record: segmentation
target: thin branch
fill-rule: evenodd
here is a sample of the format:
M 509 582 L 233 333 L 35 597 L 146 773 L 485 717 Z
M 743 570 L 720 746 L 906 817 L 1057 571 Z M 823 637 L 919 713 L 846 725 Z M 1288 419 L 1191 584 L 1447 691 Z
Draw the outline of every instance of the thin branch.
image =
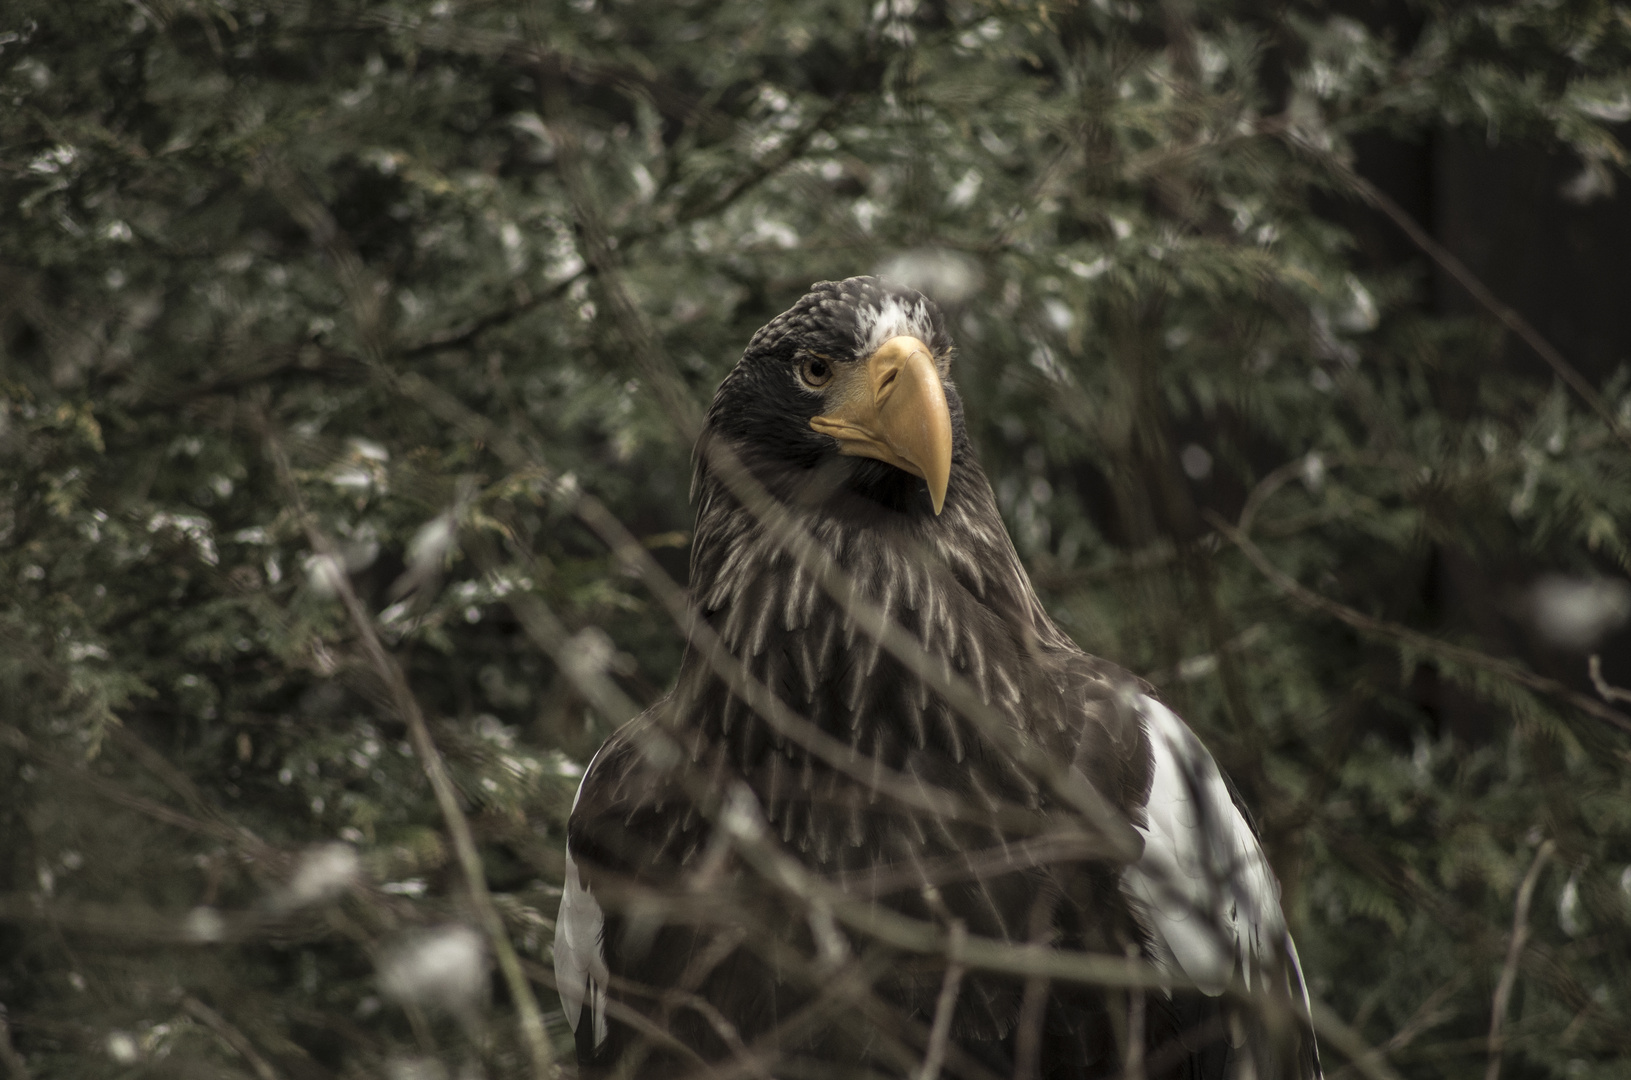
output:
M 1443 1005 L 1466 981 L 1465 975 L 1457 975 L 1439 987 L 1428 996 L 1400 1029 L 1372 1053 L 1379 1055 L 1391 1054 L 1407 1047 L 1420 1035 L 1454 1016 L 1454 1010 Z M 1344 1080 L 1350 1072 L 1358 1072 L 1356 1064 L 1350 1063 L 1332 1075 L 1329 1080 Z M 1362 1022 L 1356 1019 L 1356 1025 Z
M 1368 1080 L 1401 1080 L 1398 1073 L 1388 1066 L 1382 1052 L 1368 1045 L 1361 1035 L 1346 1023 L 1328 1006 L 1316 999 L 1312 1003 L 1312 1020 L 1319 1037 L 1326 1043 L 1348 1058 L 1353 1068 Z
M 1514 661 L 1495 657 L 1469 647 L 1453 644 L 1413 629 L 1370 616 L 1307 588 L 1274 565 L 1262 551 L 1238 529 L 1213 511 L 1203 511 L 1204 518 L 1228 540 L 1237 546 L 1254 566 L 1284 593 L 1306 606 L 1325 613 L 1364 633 L 1393 640 L 1430 655 L 1510 680 L 1536 692 L 1559 699 L 1588 714 L 1631 733 L 1631 718 L 1556 680 L 1533 673 Z
M 1631 691 L 1615 687 L 1608 683 L 1602 674 L 1600 656 L 1594 653 L 1588 659 L 1588 673 L 1594 687 L 1604 700 L 1610 702 L 1622 702 L 1631 704 Z
M 1304 456 L 1283 464 L 1273 470 L 1255 485 L 1249 494 L 1238 516 L 1238 527 L 1242 534 L 1249 535 L 1257 512 L 1279 489 L 1292 480 L 1307 474 L 1308 458 Z
M 740 783 L 729 796 L 730 813 L 716 815 L 737 851 L 767 881 L 806 902 L 820 904 L 851 929 L 901 950 L 943 957 L 949 954 L 950 932 L 936 924 L 896 912 L 868 900 L 856 901 L 773 843 L 754 795 Z M 1125 957 L 1054 948 L 1043 944 L 1018 944 L 997 938 L 969 935 L 959 946 L 960 961 L 967 967 L 1015 975 L 1102 986 L 1161 988 L 1193 988 L 1191 981 L 1146 963 L 1129 964 Z
M 668 990 L 663 992 L 662 999 L 665 1008 L 679 1006 L 690 1009 L 702 1016 L 743 1067 L 759 1080 L 773 1080 L 764 1062 L 754 1055 L 742 1041 L 739 1031 L 717 1006 L 705 998 L 693 992 L 682 990 Z
M 1435 239 L 1388 195 L 1329 152 L 1301 137 L 1294 128 L 1287 128 L 1285 138 L 1292 146 L 1313 156 L 1332 172 L 1349 191 L 1387 216 L 1420 249 L 1502 324 L 1523 341 L 1566 383 L 1574 390 L 1620 440 L 1631 448 L 1631 433 L 1602 399 L 1595 388 L 1519 313 L 1504 303 L 1452 253 Z
M 965 923 L 961 920 L 953 920 L 950 925 L 946 968 L 932 1023 L 928 1050 L 916 1080 L 938 1080 L 946 1055 L 951 1023 L 965 970 L 960 958 L 967 936 Z
M 182 1002 L 184 1010 L 213 1031 L 249 1064 L 259 1080 L 280 1080 L 280 1074 L 258 1051 L 246 1035 L 217 1012 L 195 997 L 187 996 Z
M 388 691 L 395 712 L 408 728 L 411 743 L 430 784 L 453 844 L 470 899 L 514 1001 L 535 1080 L 544 1080 L 553 1073 L 554 1056 L 536 999 L 487 887 L 482 859 L 455 788 L 417 700 L 398 661 L 385 648 L 367 611 L 344 573 L 333 574 L 338 594 L 371 666 Z M 338 561 L 338 548 L 308 512 L 280 443 L 268 427 L 264 430 L 267 448 L 286 498 L 299 517 L 311 545 L 321 556 Z
M 1499 1080 L 1504 1047 L 1503 1028 L 1521 957 L 1530 934 L 1529 915 L 1532 899 L 1542 871 L 1556 850 L 1555 842 L 1549 839 L 1540 845 L 1532 863 L 1518 890 L 1515 904 L 1512 930 L 1507 954 L 1493 998 L 1490 1029 L 1488 1039 L 1488 1062 L 1484 1080 Z
M 589 267 L 585 267 L 545 289 L 517 302 L 477 317 L 458 327 L 450 328 L 431 335 L 423 341 L 396 347 L 394 351 L 398 356 L 409 357 L 456 349 L 468 344 L 487 331 L 511 321 L 559 297 L 590 273 Z

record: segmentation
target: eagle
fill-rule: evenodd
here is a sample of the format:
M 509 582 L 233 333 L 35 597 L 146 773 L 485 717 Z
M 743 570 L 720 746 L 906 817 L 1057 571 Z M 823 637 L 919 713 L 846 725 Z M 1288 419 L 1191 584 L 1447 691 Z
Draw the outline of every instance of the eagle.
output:
M 945 1077 L 1073 1080 L 1124 1075 L 1191 1080 L 1301 1080 L 1321 1076 L 1306 987 L 1272 873 L 1248 813 L 1204 746 L 1147 682 L 1080 649 L 1046 613 L 1007 533 L 966 429 L 963 403 L 950 376 L 954 345 L 939 306 L 916 290 L 867 276 L 820 284 L 757 332 L 716 392 L 698 441 L 692 495 L 697 511 L 688 589 L 695 621 L 673 690 L 604 743 L 586 769 L 568 820 L 565 877 L 553 949 L 557 987 L 583 1077 Z

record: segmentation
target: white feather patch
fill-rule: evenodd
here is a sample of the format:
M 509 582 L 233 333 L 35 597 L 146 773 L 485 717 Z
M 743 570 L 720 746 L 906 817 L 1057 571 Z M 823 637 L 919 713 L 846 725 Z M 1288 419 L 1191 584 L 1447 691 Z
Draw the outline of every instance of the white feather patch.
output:
M 1252 830 L 1235 805 L 1213 758 L 1188 727 L 1166 706 L 1142 694 L 1136 701 L 1153 754 L 1153 782 L 1146 809 L 1147 824 L 1139 829 L 1147 842 L 1141 859 L 1124 872 L 1123 887 L 1143 916 L 1154 942 L 1157 962 L 1188 977 L 1210 995 L 1222 992 L 1238 963 L 1248 989 L 1260 981 L 1267 967 L 1278 966 L 1289 941 L 1279 903 L 1279 886 Z
M 584 886 L 569 843 L 566 854 L 564 887 L 556 924 L 553 958 L 557 987 L 567 1021 L 575 1033 L 578 1028 L 585 999 L 589 1001 L 595 1047 L 607 1038 L 606 995 L 610 975 L 604 952 L 604 913 L 588 888 Z M 595 764 L 592 759 L 572 803 L 574 812 Z
M 889 295 L 876 307 L 867 306 L 861 309 L 861 331 L 866 343 L 866 354 L 874 352 L 887 341 L 898 336 L 911 336 L 926 342 L 931 334 L 932 323 L 924 302 L 919 300 L 903 305 L 897 297 Z

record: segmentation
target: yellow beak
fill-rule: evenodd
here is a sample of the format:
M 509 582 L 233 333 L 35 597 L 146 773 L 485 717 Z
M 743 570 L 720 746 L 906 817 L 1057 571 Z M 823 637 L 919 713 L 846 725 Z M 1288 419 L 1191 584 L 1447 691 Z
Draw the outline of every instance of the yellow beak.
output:
M 949 480 L 952 452 L 952 427 L 944 389 L 928 346 L 912 336 L 897 336 L 884 343 L 866 362 L 841 373 L 828 398 L 836 407 L 810 421 L 811 429 L 837 439 L 841 455 L 871 457 L 926 480 L 935 514 L 941 513 Z

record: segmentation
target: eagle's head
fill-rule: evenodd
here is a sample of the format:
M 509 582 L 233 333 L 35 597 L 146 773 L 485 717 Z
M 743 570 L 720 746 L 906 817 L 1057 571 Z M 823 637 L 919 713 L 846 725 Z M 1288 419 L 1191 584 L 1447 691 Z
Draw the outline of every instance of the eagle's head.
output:
M 899 510 L 941 513 L 957 455 L 967 455 L 961 404 L 947 375 L 953 347 L 939 308 L 920 292 L 871 277 L 856 277 L 837 282 L 819 282 L 795 305 L 759 330 L 719 389 L 707 416 L 707 436 L 726 438 L 751 466 L 785 495 L 791 486 L 840 488 Z

